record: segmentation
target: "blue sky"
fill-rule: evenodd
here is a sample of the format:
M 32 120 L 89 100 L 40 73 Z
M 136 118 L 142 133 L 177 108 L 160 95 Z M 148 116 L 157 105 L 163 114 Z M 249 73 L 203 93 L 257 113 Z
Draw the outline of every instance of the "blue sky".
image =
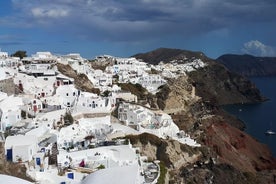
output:
M 204 52 L 208 57 L 215 58 L 226 53 L 241 54 L 245 53 L 260 56 L 276 56 L 276 0 L 270 0 L 156 0 L 1 0 L 0 5 L 0 49 L 11 54 L 18 50 L 26 50 L 28 55 L 33 54 L 38 51 L 49 51 L 55 54 L 65 54 L 76 51 L 86 58 L 93 58 L 98 55 L 105 54 L 123 57 L 127 57 L 137 53 L 146 52 L 162 47 L 183 49 Z

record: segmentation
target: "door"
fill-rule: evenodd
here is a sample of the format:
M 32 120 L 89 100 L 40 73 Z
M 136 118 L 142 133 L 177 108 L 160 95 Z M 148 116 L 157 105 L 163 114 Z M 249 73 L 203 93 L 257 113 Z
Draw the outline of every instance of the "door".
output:
M 12 155 L 13 157 L 12 153 L 12 149 L 7 149 L 7 153 L 6 157 L 7 161 L 12 161 Z
M 39 157 L 37 157 L 36 159 L 36 163 L 39 167 L 41 165 L 41 161 Z

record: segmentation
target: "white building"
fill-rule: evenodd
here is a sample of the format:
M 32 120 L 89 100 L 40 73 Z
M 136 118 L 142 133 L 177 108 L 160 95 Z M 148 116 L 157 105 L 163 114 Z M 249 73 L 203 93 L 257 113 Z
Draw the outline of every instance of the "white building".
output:
M 37 52 L 36 54 L 32 55 L 32 60 L 35 61 L 42 61 L 51 62 L 55 62 L 57 59 L 58 58 L 50 53 L 52 52 L 47 52 L 48 51 L 44 52 Z
M 8 56 L 8 52 L 4 52 L 0 51 L 0 58 L 7 58 Z
M 141 176 L 139 166 L 137 165 L 133 165 L 129 166 L 121 167 L 117 167 L 106 169 L 100 170 L 87 176 L 82 182 L 82 184 L 88 184 L 92 183 L 103 184 L 110 184 L 110 181 L 112 181 L 112 183 L 129 184 L 140 184 L 145 183 L 144 178 Z M 124 176 L 122 176 L 122 173 L 124 173 Z
M 30 57 L 25 57 L 22 59 L 22 63 L 55 63 L 57 60 L 57 56 L 51 54 L 51 52 L 36 52 L 38 53 L 34 54 Z
M 110 133 L 112 130 L 112 128 L 110 124 L 110 116 L 103 116 L 105 117 L 85 118 L 78 119 L 78 124 L 74 124 L 66 127 L 61 128 L 60 133 L 59 131 L 57 142 L 59 150 L 60 149 L 64 148 L 66 149 L 72 147 L 78 148 L 79 147 L 87 147 L 89 143 L 84 139 L 88 136 L 93 136 L 94 138 L 98 138 L 98 142 L 100 138 L 104 138 L 106 134 Z
M 5 145 L 5 153 L 7 160 L 13 161 L 14 162 L 23 161 L 23 162 L 32 160 L 34 155 L 37 153 L 38 149 L 38 141 L 36 136 L 30 135 L 18 135 L 16 136 L 9 136 L 6 138 Z
M 8 175 L 0 174 L 0 183 L 11 184 L 19 183 L 22 184 L 33 184 L 33 183 L 26 180 L 24 180 L 20 178 Z
M 18 73 L 14 78 L 14 83 L 20 86 L 20 83 L 22 87 L 24 92 L 27 94 L 31 94 L 35 96 L 35 98 L 40 98 L 52 96 L 54 91 L 54 84 L 55 84 L 57 80 L 55 76 L 48 76 L 36 77 L 28 75 L 22 73 Z
M 88 168 L 95 169 L 99 166 L 102 165 L 106 168 L 122 167 L 131 165 L 135 165 L 138 163 L 138 159 L 135 151 L 137 150 L 131 147 L 131 145 L 118 145 L 114 146 L 107 146 L 99 147 L 92 149 L 85 150 L 72 152 L 61 152 L 58 156 L 58 162 L 63 166 L 65 166 L 70 163 L 71 167 L 79 167 L 79 163 L 84 159 L 85 163 L 88 167 Z M 70 162 L 69 156 L 70 157 L 72 161 Z
M 57 87 L 63 85 L 67 85 L 74 84 L 74 79 L 66 76 L 62 74 L 58 74 L 56 77 L 56 80 L 54 84 L 56 88 Z
M 40 64 L 42 63 L 31 63 L 33 64 L 28 64 L 24 66 L 22 66 L 20 67 L 20 71 L 28 74 L 29 75 L 33 75 L 37 77 L 38 76 L 54 76 L 58 73 L 56 73 L 56 68 L 51 65 L 51 64 L 46 63 Z
M 31 114 L 35 114 L 39 112 L 43 109 L 43 104 L 41 100 L 39 99 L 30 99 L 29 104 L 28 102 L 29 106 L 29 109 L 28 109 Z
M 76 112 L 96 112 L 101 113 L 99 112 L 105 113 L 109 113 L 111 109 L 111 103 L 110 98 L 106 97 L 103 97 L 99 96 L 96 94 L 84 92 L 81 92 L 79 96 L 78 95 L 78 100 L 76 104 L 76 109 L 75 107 Z
M 21 109 L 20 109 L 23 105 L 23 103 L 22 98 L 18 97 L 10 96 L 0 102 L 0 111 L 1 127 L 1 131 L 4 131 L 7 127 L 11 127 L 12 126 L 18 122 L 21 121 Z
M 77 97 L 79 93 L 79 89 L 78 91 L 73 85 L 62 85 L 64 86 L 59 86 L 56 90 L 56 96 L 59 97 L 61 103 L 64 108 L 71 107 L 73 107 L 75 104 Z
M 150 123 L 151 119 L 154 117 L 154 113 L 147 109 L 143 107 L 137 105 L 126 103 L 121 103 L 118 108 L 118 119 L 123 122 L 126 123 L 127 127 L 129 125 L 138 125 L 146 123 Z
M 149 75 L 144 75 L 138 78 L 137 82 L 135 82 L 140 84 L 150 92 L 152 93 L 156 93 L 159 86 L 160 87 L 162 85 L 166 84 L 166 80 L 161 77 L 160 75 L 154 74 L 147 74 Z
M 93 84 L 97 87 L 98 86 L 103 86 L 112 85 L 112 74 L 110 74 L 106 73 L 101 70 L 94 70 L 88 73 L 89 77 L 89 78 Z
M 0 55 L 0 67 L 13 67 L 17 66 L 18 63 L 19 65 L 20 58 L 18 57 L 5 57 L 5 55 L 1 57 Z

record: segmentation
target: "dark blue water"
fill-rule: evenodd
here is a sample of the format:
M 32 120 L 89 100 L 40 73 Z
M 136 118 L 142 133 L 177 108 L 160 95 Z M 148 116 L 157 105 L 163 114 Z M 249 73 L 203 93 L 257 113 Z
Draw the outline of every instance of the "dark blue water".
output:
M 267 130 L 271 129 L 276 132 L 276 77 L 259 77 L 257 78 L 250 78 L 251 81 L 255 83 L 258 88 L 261 91 L 262 95 L 270 99 L 271 100 L 258 104 L 247 104 L 233 105 L 225 106 L 224 109 L 230 113 L 236 116 L 243 121 L 246 125 L 246 130 L 244 130 L 259 141 L 269 146 L 275 158 L 276 156 L 276 135 L 272 135 L 268 136 L 263 133 Z

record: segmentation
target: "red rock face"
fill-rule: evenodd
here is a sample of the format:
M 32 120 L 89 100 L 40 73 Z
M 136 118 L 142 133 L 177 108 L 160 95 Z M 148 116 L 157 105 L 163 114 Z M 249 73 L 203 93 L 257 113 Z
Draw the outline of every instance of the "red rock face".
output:
M 219 158 L 218 159 L 220 162 L 229 164 L 244 172 L 254 172 L 267 169 L 276 169 L 276 159 L 272 155 L 269 149 L 266 145 L 260 143 L 253 138 L 238 129 L 231 126 L 224 122 L 214 122 L 209 126 L 205 128 L 206 134 L 206 138 L 203 142 L 208 146 L 212 148 L 217 154 Z

